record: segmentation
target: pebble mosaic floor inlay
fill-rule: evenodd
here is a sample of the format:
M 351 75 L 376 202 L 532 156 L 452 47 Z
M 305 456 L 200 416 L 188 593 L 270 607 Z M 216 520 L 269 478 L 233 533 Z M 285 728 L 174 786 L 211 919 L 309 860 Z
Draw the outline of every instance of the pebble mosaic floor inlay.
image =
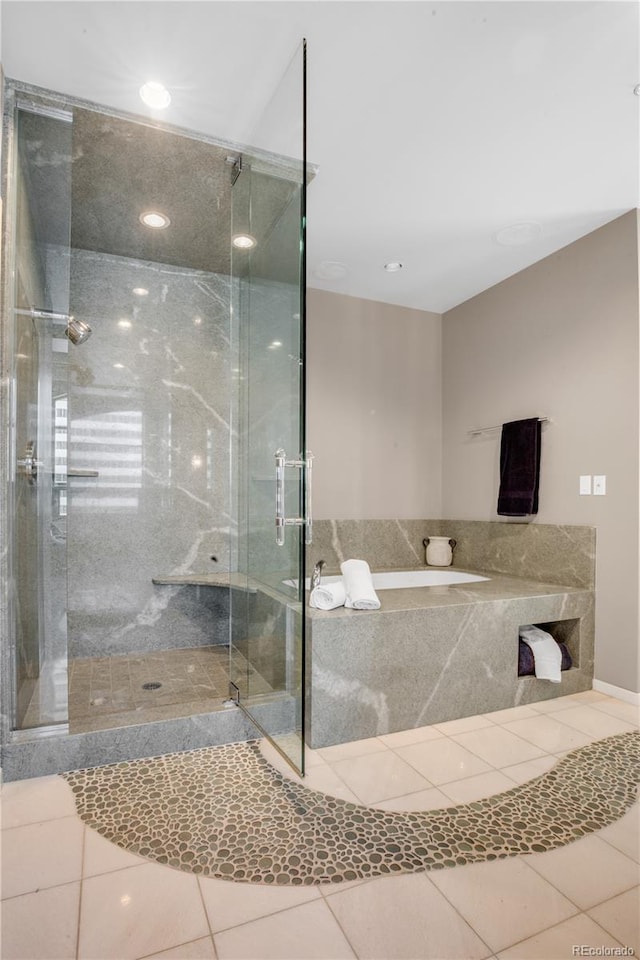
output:
M 574 750 L 541 776 L 498 795 L 472 803 L 424 812 L 394 812 L 360 806 L 311 790 L 276 771 L 261 754 L 257 742 L 233 744 L 71 772 L 64 775 L 73 790 L 81 819 L 109 840 L 134 853 L 186 871 L 236 881 L 281 885 L 308 885 L 340 882 L 396 873 L 415 872 L 550 850 L 597 830 L 620 818 L 634 801 L 640 773 L 640 733 L 619 734 Z

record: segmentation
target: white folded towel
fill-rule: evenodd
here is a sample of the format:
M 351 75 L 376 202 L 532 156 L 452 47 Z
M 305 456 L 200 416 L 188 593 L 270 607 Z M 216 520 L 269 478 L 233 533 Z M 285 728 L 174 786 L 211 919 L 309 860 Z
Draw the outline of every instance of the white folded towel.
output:
M 342 580 L 335 581 L 337 582 L 321 584 L 315 587 L 311 592 L 309 602 L 309 606 L 323 610 L 331 610 L 344 605 L 346 598 L 346 594 L 344 584 Z
M 341 564 L 341 571 L 343 575 L 346 594 L 345 607 L 355 609 L 373 610 L 379 609 L 381 605 L 373 585 L 370 569 L 366 561 L 351 559 Z
M 520 638 L 531 648 L 534 658 L 535 676 L 540 679 L 545 679 L 555 683 L 561 683 L 561 674 L 562 652 L 560 646 L 550 634 L 533 625 L 526 625 L 519 628 Z

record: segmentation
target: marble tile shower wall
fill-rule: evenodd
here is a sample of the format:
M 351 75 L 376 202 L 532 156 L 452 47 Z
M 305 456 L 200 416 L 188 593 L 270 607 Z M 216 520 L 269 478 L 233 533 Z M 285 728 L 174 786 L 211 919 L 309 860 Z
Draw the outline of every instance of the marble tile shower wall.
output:
M 425 565 L 425 552 L 422 542 L 425 537 L 443 535 L 455 538 L 457 542 L 454 555 L 454 565 L 459 568 L 503 573 L 532 580 L 592 589 L 595 582 L 595 528 L 589 526 L 454 520 L 448 519 L 392 520 L 318 520 L 314 522 L 314 543 L 307 551 L 307 568 L 312 569 L 315 562 L 323 558 L 327 562 L 326 573 L 338 572 L 341 561 L 354 557 L 365 559 L 373 569 L 419 568 Z
M 235 530 L 231 515 L 229 474 L 231 397 L 230 277 L 80 250 L 71 253 L 71 312 L 92 324 L 93 334 L 86 343 L 69 351 L 68 467 L 74 471 L 96 470 L 98 477 L 70 477 L 68 512 L 68 615 L 70 657 L 107 656 L 156 649 L 228 641 L 228 591 L 189 586 L 153 586 L 151 577 L 171 573 L 227 571 L 234 562 Z

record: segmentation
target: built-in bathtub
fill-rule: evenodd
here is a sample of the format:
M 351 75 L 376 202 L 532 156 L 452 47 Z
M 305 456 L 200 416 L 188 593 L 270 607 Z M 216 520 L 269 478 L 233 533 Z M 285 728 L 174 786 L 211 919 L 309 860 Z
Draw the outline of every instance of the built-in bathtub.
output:
M 307 742 L 314 748 L 385 734 L 507 708 L 591 689 L 593 674 L 593 591 L 581 587 L 543 582 L 496 573 L 426 568 L 373 573 L 375 589 L 380 592 L 381 610 L 365 611 L 342 608 L 326 611 L 307 607 Z M 539 625 L 568 646 L 574 666 L 563 673 L 561 684 L 518 675 L 519 627 L 531 623 Z M 340 577 L 322 576 L 324 584 Z
M 401 570 L 377 572 L 372 573 L 373 586 L 376 591 L 436 586 L 444 586 L 485 581 L 491 578 L 459 570 L 426 568 L 416 570 Z M 339 575 L 322 576 L 322 583 L 329 584 L 337 582 L 343 578 Z M 297 587 L 297 580 L 285 580 L 285 584 L 292 587 Z M 306 589 L 310 590 L 310 579 L 306 579 Z

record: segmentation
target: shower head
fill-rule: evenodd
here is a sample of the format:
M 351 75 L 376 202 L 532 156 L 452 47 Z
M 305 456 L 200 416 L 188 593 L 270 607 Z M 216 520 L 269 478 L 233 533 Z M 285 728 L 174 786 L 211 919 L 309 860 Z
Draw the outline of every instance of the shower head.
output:
M 64 332 L 67 337 L 74 345 L 78 345 L 86 341 L 92 333 L 92 329 L 89 324 L 70 315 Z

